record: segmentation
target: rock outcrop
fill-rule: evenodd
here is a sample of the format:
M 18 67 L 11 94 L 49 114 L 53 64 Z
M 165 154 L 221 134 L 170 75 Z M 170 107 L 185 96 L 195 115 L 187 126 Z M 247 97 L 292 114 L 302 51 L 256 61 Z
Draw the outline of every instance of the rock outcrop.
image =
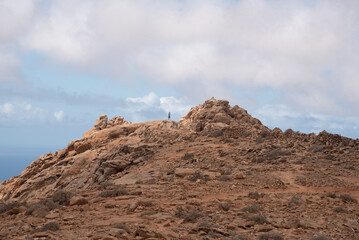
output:
M 201 105 L 194 107 L 178 122 L 168 120 L 133 123 L 125 121 L 123 117 L 116 117 L 109 120 L 106 115 L 101 115 L 96 121 L 94 128 L 84 133 L 83 138 L 70 142 L 65 149 L 43 155 L 32 163 L 19 175 L 0 183 L 0 239 L 302 239 L 310 239 L 321 234 L 323 239 L 356 239 L 359 231 L 357 217 L 359 213 L 357 201 L 359 197 L 359 141 L 323 131 L 319 135 L 299 133 L 290 129 L 283 132 L 278 128 L 271 130 L 238 106 L 231 107 L 227 101 L 211 98 Z
M 96 121 L 94 125 L 94 128 L 98 130 L 101 130 L 107 127 L 108 118 L 106 114 L 101 114 L 103 115 L 100 115 L 98 119 Z

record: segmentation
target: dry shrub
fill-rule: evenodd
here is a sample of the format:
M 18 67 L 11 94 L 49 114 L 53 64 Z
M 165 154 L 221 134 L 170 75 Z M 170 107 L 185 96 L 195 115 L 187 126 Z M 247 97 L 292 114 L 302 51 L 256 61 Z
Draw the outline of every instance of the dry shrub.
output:
M 344 208 L 339 206 L 339 207 L 334 208 L 334 212 L 339 213 L 347 213 L 347 210 Z
M 248 206 L 241 209 L 242 212 L 253 213 L 257 213 L 261 211 L 262 211 L 262 207 L 257 205 L 250 205 L 252 206 Z
M 353 198 L 351 195 L 347 194 L 342 194 L 344 195 L 340 195 L 340 199 L 344 200 L 343 201 L 343 202 L 348 203 L 356 203 L 358 202 L 357 199 Z
M 277 149 L 273 149 L 272 151 L 268 152 L 264 155 L 264 159 L 265 158 L 268 160 L 273 160 L 278 158 L 282 156 L 287 156 L 291 155 L 291 152 L 289 151 L 283 150 L 279 148 Z
M 232 179 L 230 176 L 226 175 L 222 175 L 217 179 L 220 181 L 231 181 Z
M 299 206 L 302 204 L 302 200 L 298 197 L 297 196 L 293 196 L 289 202 L 288 203 L 288 207 L 293 207 L 294 205 Z
M 59 190 L 55 192 L 52 197 L 53 202 L 58 203 L 60 205 L 68 206 L 70 204 L 70 200 L 72 197 L 72 193 L 68 192 L 64 190 Z
M 330 240 L 332 239 L 324 235 L 319 235 L 317 236 L 316 236 L 310 239 L 311 240 Z
M 42 231 L 55 231 L 59 230 L 59 224 L 55 222 L 50 222 L 46 224 L 42 227 Z
M 50 211 L 59 207 L 59 205 L 55 203 L 54 202 L 52 199 L 43 199 L 45 200 L 41 200 L 35 204 L 29 206 L 25 213 L 25 215 L 35 215 L 39 217 L 45 217 L 49 212 Z
M 12 202 L 14 203 L 0 204 L 0 214 L 4 213 L 10 210 L 12 210 L 12 209 L 20 206 L 20 204 L 16 202 Z
M 266 195 L 263 193 L 259 193 L 256 191 L 254 192 L 249 192 L 248 197 L 253 199 L 257 199 L 256 200 L 260 198 L 262 198 Z
M 329 193 L 328 192 L 327 197 L 332 198 L 333 198 L 333 199 L 337 197 L 335 193 Z
M 117 189 L 111 190 L 107 190 L 100 193 L 99 196 L 100 197 L 113 197 L 120 196 L 129 195 L 128 191 L 125 189 L 119 188 Z
M 231 206 L 230 204 L 226 203 L 221 203 L 218 205 L 219 209 L 226 211 L 230 211 L 229 210 Z
M 262 215 L 256 215 L 252 216 L 244 216 L 244 218 L 248 221 L 252 221 L 258 224 L 262 224 L 269 223 L 269 221 Z
M 259 240 L 283 240 L 283 238 L 281 234 L 274 232 L 270 232 L 268 233 L 264 233 L 260 235 L 259 236 Z
M 192 209 L 187 212 L 186 212 L 179 208 L 177 208 L 175 213 L 176 217 L 182 218 L 184 221 L 185 222 L 193 222 L 191 223 L 198 221 L 196 220 L 204 215 L 197 210 L 196 209 Z
M 308 149 L 309 152 L 316 153 L 323 152 L 325 148 L 325 146 L 323 145 L 322 145 L 317 144 L 313 145 L 310 147 Z
M 192 182 L 196 182 L 198 180 L 208 181 L 210 180 L 208 176 L 204 175 L 199 171 L 196 171 L 192 176 L 187 179 Z

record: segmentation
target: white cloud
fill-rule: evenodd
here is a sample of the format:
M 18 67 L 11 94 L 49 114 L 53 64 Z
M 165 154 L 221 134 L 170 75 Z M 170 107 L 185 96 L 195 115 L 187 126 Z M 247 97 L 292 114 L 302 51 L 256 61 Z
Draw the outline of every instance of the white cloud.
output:
M 0 106 L 0 113 L 1 113 L 7 116 L 11 116 L 14 112 L 14 105 L 10 103 L 5 103 L 1 105 Z
M 283 130 L 289 129 L 290 128 L 296 131 L 299 130 L 306 133 L 312 133 L 310 132 L 318 133 L 323 130 L 326 130 L 333 133 L 340 133 L 346 136 L 354 138 L 358 138 L 359 132 L 357 128 L 352 126 L 359 126 L 359 119 L 355 117 L 349 116 L 341 116 L 318 114 L 313 113 L 309 111 L 298 111 L 297 109 L 293 109 L 286 105 L 281 104 L 275 105 L 266 104 L 252 113 L 253 115 L 262 121 L 262 123 L 272 128 L 279 127 Z
M 0 104 L 0 121 L 18 122 L 25 123 L 30 123 L 42 122 L 46 120 L 47 116 L 46 112 L 44 109 L 37 107 L 32 106 L 32 105 L 25 102 L 6 102 L 2 104 Z
M 270 87 L 279 91 L 287 105 L 302 111 L 315 112 L 328 115 L 353 113 L 358 116 L 359 93 L 359 82 L 356 78 L 359 74 L 359 25 L 359 2 L 355 0 L 341 1 L 304 1 L 300 0 L 286 1 L 251 0 L 231 1 L 209 0 L 186 1 L 171 0 L 167 1 L 95 0 L 84 1 L 74 0 L 31 1 L 27 0 L 20 1 L 0 0 L 0 36 L 3 46 L 13 46 L 5 52 L 5 47 L 0 47 L 0 80 L 9 79 L 20 66 L 18 56 L 25 51 L 36 51 L 51 59 L 80 70 L 100 72 L 111 75 L 119 81 L 128 82 L 135 81 L 139 78 L 169 86 L 174 86 L 177 92 L 197 101 L 206 97 L 232 95 L 233 89 L 249 88 L 254 89 Z M 128 99 L 129 103 L 136 105 L 143 110 L 150 110 L 154 100 L 158 107 L 159 97 L 147 96 L 148 100 Z
M 188 112 L 190 108 L 185 98 L 179 99 L 172 96 L 166 97 L 159 97 L 154 93 L 150 93 L 142 97 L 132 98 L 126 98 L 126 106 L 121 108 L 120 107 L 120 111 L 126 115 L 126 117 L 135 122 L 153 120 L 159 120 L 167 118 L 168 112 L 171 112 L 171 119 L 177 120 Z
M 64 111 L 62 110 L 58 111 L 57 110 L 54 114 L 54 118 L 55 117 L 57 121 L 62 121 L 64 118 Z
M 34 0 L 27 0 L 19 2 L 20 1 L 6 0 L 0 0 L 0 43 L 13 40 L 15 36 L 21 35 L 26 27 L 30 24 L 34 9 Z

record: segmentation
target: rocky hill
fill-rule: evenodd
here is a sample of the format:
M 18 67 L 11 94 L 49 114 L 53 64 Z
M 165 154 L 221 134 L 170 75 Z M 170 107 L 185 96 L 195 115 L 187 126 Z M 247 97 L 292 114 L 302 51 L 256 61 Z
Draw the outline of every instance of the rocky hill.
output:
M 271 130 L 238 106 L 231 107 L 227 101 L 211 98 L 202 105 L 194 107 L 178 122 L 166 120 L 131 124 L 119 116 L 108 121 L 107 115 L 101 115 L 96 121 L 94 128 L 84 133 L 83 138 L 69 143 L 65 149 L 43 155 L 24 170 L 21 175 L 0 183 L 0 239 L 220 239 L 312 239 L 359 239 L 359 142 L 355 140 L 323 132 L 319 134 L 303 134 L 289 129 L 283 132 L 278 128 Z

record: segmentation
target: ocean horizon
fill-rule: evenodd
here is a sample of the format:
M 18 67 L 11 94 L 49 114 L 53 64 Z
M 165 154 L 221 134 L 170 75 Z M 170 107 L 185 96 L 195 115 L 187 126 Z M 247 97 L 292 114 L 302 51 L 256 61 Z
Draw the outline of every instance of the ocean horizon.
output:
M 57 149 L 53 147 L 24 147 L 4 146 L 0 146 L 0 165 L 1 163 L 0 172 L 0 182 L 7 180 L 14 176 L 21 174 L 26 168 L 28 166 L 42 155 L 55 150 L 53 149 Z

